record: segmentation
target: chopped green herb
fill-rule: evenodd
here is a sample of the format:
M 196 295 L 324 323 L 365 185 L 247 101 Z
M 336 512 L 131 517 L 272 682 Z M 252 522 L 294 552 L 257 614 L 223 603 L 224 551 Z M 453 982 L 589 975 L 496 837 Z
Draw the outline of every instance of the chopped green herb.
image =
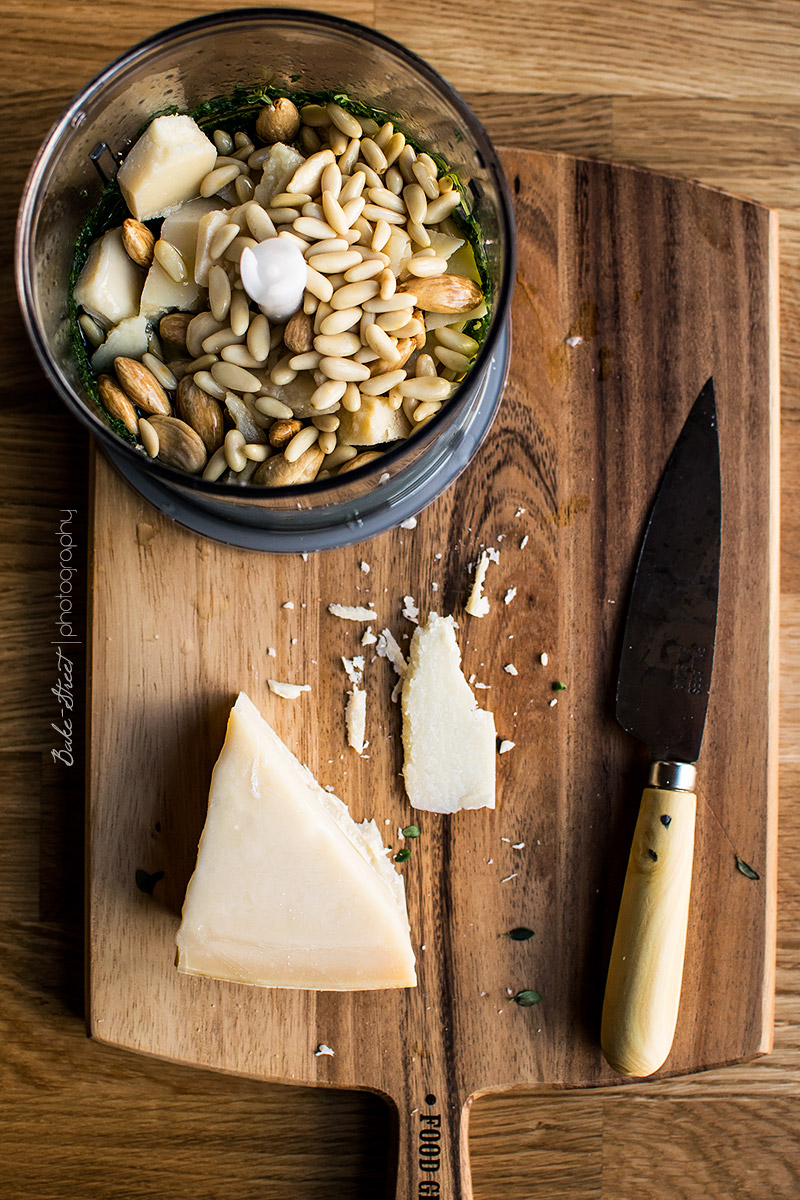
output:
M 540 1003 L 542 998 L 538 992 L 531 990 L 522 990 L 513 997 L 515 1003 L 522 1007 L 532 1007 Z
M 164 871 L 158 871 L 151 874 L 141 869 L 136 869 L 135 874 L 135 880 L 137 888 L 145 894 L 152 895 L 156 884 L 164 877 Z
M 504 936 L 515 941 L 524 941 L 528 940 L 534 936 L 534 931 L 525 927 L 516 927 L 508 931 Z
M 552 685 L 552 690 L 556 692 L 560 692 L 566 690 L 566 686 L 563 682 L 559 681 L 554 681 Z
M 397 853 L 394 857 L 394 861 L 399 862 L 404 862 L 411 858 L 412 853 L 410 848 L 403 848 L 397 852 Z
M 419 838 L 421 835 L 419 827 L 416 825 L 409 825 L 402 829 L 402 835 L 406 838 Z
M 757 881 L 760 880 L 760 875 L 746 862 L 737 855 L 736 856 L 736 866 L 739 872 L 749 879 Z

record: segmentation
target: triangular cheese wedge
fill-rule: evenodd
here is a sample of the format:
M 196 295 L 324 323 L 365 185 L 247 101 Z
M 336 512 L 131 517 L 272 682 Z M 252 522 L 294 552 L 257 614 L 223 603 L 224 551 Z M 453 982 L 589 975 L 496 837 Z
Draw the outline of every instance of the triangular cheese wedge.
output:
M 377 989 L 416 986 L 415 968 L 402 879 L 390 862 L 374 820 L 355 824 L 342 800 L 324 791 L 278 737 L 245 694 L 240 694 L 230 715 L 225 742 L 212 776 L 207 819 L 199 845 L 196 869 L 188 885 L 177 941 L 179 971 L 260 986 L 325 990 Z

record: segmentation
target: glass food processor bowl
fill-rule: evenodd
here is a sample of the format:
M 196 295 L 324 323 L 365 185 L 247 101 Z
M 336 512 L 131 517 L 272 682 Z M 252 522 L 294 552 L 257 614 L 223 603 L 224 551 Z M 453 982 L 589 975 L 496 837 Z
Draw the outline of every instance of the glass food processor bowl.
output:
M 253 8 L 211 15 L 173 26 L 137 45 L 105 69 L 77 96 L 46 139 L 31 170 L 22 199 L 17 229 L 16 268 L 19 299 L 32 343 L 50 381 L 73 414 L 88 427 L 125 479 L 161 511 L 200 533 L 250 549 L 298 553 L 347 545 L 380 533 L 420 510 L 451 483 L 474 455 L 493 419 L 502 395 L 509 354 L 508 315 L 515 271 L 515 228 L 509 192 L 496 153 L 470 108 L 437 72 L 401 45 L 367 28 L 326 15 L 293 10 Z M 112 176 L 121 158 L 153 114 L 168 108 L 189 112 L 205 100 L 264 84 L 294 92 L 328 91 L 346 94 L 392 116 L 399 128 L 423 148 L 441 155 L 460 179 L 483 236 L 491 292 L 489 329 L 470 371 L 453 396 L 420 431 L 361 467 L 309 485 L 275 488 L 207 482 L 164 465 L 118 437 L 82 383 L 73 346 L 69 306 L 70 276 L 78 236 L 103 189 L 103 169 Z

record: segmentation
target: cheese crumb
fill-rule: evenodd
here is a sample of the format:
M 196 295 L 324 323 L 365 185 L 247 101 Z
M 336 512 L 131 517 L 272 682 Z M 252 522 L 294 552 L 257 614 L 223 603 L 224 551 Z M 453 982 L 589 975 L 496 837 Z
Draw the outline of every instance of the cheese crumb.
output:
M 556 697 L 553 697 L 549 702 L 549 707 L 553 707 L 557 705 L 558 701 Z
M 273 657 L 277 657 L 277 653 L 276 648 L 272 647 L 269 647 L 267 652 L 269 656 Z
M 317 1049 L 314 1052 L 315 1056 L 334 1056 L 334 1050 L 324 1043 L 323 1043 L 318 1045 Z
M 501 754 L 507 753 L 514 748 L 516 744 L 512 741 L 505 739 L 501 741 L 498 752 Z M 509 840 L 507 839 L 500 839 L 503 840 Z
M 481 682 L 476 682 L 474 685 L 476 689 L 487 690 L 491 690 L 491 685 L 486 684 Z
M 529 535 L 526 535 L 521 539 L 519 548 L 524 549 L 527 545 L 529 541 Z
M 286 682 L 282 682 L 272 679 L 267 680 L 270 691 L 282 698 L 289 699 L 297 699 L 302 692 L 311 692 L 311 686 L 307 684 L 300 685 Z
M 350 606 L 338 604 L 328 604 L 328 611 L 333 615 L 344 620 L 359 621 L 371 621 L 375 619 L 376 615 L 375 610 L 360 606 Z
M 406 519 L 400 523 L 400 528 L 409 530 L 413 529 L 417 527 L 417 518 L 412 516 Z
M 504 598 L 504 602 L 506 605 L 510 604 L 512 600 L 516 597 L 517 593 L 517 587 L 511 587 L 506 591 Z
M 364 656 L 354 656 L 352 659 L 342 656 L 341 661 L 350 683 L 354 685 L 358 684 L 362 681 L 365 662 Z
M 507 673 L 512 676 L 518 676 L 518 671 L 513 663 L 509 663 L 503 666 L 503 670 Z
M 518 842 L 520 843 L 516 843 L 512 844 L 512 848 L 517 850 L 521 850 L 525 847 L 525 843 L 523 842 Z
M 414 601 L 413 597 L 406 595 L 404 598 L 404 606 L 402 610 L 402 615 L 414 623 L 418 625 L 419 610 Z
M 363 560 L 360 565 L 360 569 L 364 574 L 368 574 L 370 571 L 370 565 Z
M 547 652 L 542 652 L 539 657 L 540 664 L 543 666 L 548 666 L 549 658 Z
M 517 518 L 521 517 L 526 511 L 526 507 L 518 507 L 514 515 Z
M 374 645 L 378 640 L 376 636 L 372 631 L 372 627 L 370 625 L 361 637 L 361 645 L 364 646 Z
M 390 630 L 388 628 L 383 630 L 377 640 L 376 649 L 376 654 L 380 657 L 386 658 L 391 664 L 398 675 L 404 677 L 406 673 L 408 664 L 399 645 Z
M 500 880 L 501 883 L 509 882 L 518 876 L 519 872 L 515 872 L 510 875 Z
M 348 695 L 348 700 L 345 713 L 348 743 L 359 755 L 363 754 L 365 745 L 366 703 L 366 692 L 354 684 L 353 690 Z
M 583 343 L 583 338 L 580 336 L 570 336 L 565 339 L 567 345 L 571 347 L 577 346 Z
M 490 607 L 489 600 L 483 594 L 483 586 L 488 568 L 490 562 L 499 563 L 499 552 L 493 548 L 488 548 L 482 552 L 475 571 L 475 577 L 470 595 L 466 605 L 467 614 L 481 618 L 488 614 Z
M 292 601 L 288 601 L 283 603 L 281 607 L 285 610 L 292 610 L 296 607 Z

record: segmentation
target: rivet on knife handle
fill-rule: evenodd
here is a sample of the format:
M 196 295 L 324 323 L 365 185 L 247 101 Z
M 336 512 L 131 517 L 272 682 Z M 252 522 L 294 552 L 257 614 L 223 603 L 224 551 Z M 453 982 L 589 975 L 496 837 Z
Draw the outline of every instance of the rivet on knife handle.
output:
M 644 790 L 628 866 L 612 950 L 603 1009 L 601 1041 L 605 1057 L 614 1069 L 625 1075 L 646 1076 L 659 1069 L 668 1056 L 674 1036 L 680 998 L 692 873 L 696 800 L 693 791 L 676 789 L 675 784 L 693 785 L 695 770 L 690 765 L 657 763 L 650 775 L 656 783 L 660 777 L 674 777 L 673 787 L 649 786 Z

